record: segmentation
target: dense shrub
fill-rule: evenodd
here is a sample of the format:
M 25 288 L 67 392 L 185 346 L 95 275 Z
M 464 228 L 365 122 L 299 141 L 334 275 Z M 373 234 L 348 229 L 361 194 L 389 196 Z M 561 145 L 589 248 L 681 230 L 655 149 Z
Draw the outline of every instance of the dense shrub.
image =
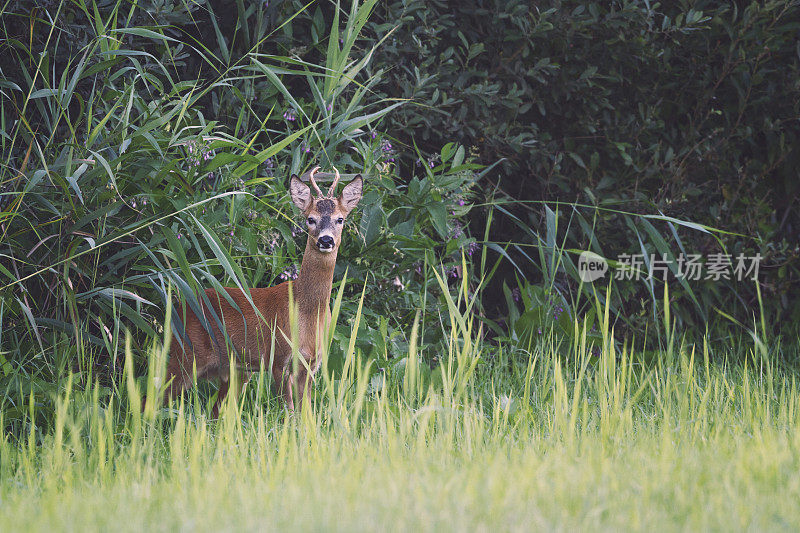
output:
M 444 142 L 437 162 L 407 184 L 397 176 L 396 149 L 379 127 L 380 118 L 403 103 L 376 98 L 369 90 L 379 78 L 364 74 L 369 55 L 354 64 L 348 59 L 375 2 L 367 3 L 343 18 L 319 18 L 319 40 L 311 44 L 317 63 L 301 62 L 282 45 L 285 38 L 269 41 L 277 30 L 266 3 L 250 6 L 239 19 L 263 24 L 229 33 L 215 32 L 216 49 L 202 32 L 192 35 L 195 17 L 209 16 L 208 6 L 173 4 L 152 1 L 131 7 L 121 2 L 93 5 L 61 2 L 28 11 L 19 2 L 3 15 L 5 47 L 2 59 L 2 182 L 5 186 L 0 246 L 2 279 L 0 388 L 19 403 L 30 393 L 50 390 L 67 369 L 89 382 L 99 375 L 104 380 L 120 370 L 125 329 L 133 331 L 137 353 L 143 353 L 150 339 L 160 337 L 169 292 L 192 302 L 201 287 L 272 285 L 295 276 L 306 238 L 286 192 L 288 177 L 317 165 L 342 169 L 344 181 L 357 172 L 366 176 L 365 199 L 348 225 L 335 279 L 347 272 L 349 293 L 358 295 L 366 284 L 365 305 L 373 329 L 359 336 L 366 351 L 385 355 L 404 343 L 399 326 L 410 324 L 420 307 L 434 312 L 441 293 L 430 270 L 443 266 L 454 275 L 467 275 L 460 265 L 475 242 L 462 228 L 477 170 L 462 147 Z M 356 299 L 345 299 L 345 317 L 355 312 Z M 328 45 L 330 26 L 342 33 Z
M 350 296 L 366 287 L 361 351 L 379 358 L 404 349 L 404 329 L 422 308 L 420 345 L 436 344 L 444 331 L 435 324 L 442 296 L 432 270 L 439 267 L 473 291 L 481 274 L 493 286 L 477 304 L 488 327 L 500 339 L 530 342 L 541 329 L 557 326 L 565 336 L 575 315 L 593 320 L 596 293 L 575 281 L 575 252 L 589 248 L 609 259 L 623 253 L 761 253 L 761 287 L 773 325 L 797 324 L 798 219 L 796 213 L 800 92 L 797 49 L 800 9 L 797 1 L 746 3 L 616 1 L 502 2 L 368 2 L 361 4 L 279 2 L 85 1 L 16 2 L 3 6 L 0 94 L 0 209 L 0 292 L 0 361 L 6 393 L 45 389 L 68 369 L 108 374 L 119 366 L 121 332 L 130 327 L 140 348 L 159 333 L 170 288 L 190 300 L 201 286 L 273 284 L 293 275 L 299 260 L 298 231 L 285 189 L 286 178 L 317 163 L 367 175 L 367 198 L 349 228 L 336 279 L 347 269 Z M 670 284 L 671 313 L 686 332 L 725 316 L 749 324 L 760 303 L 755 285 L 722 280 Z M 664 318 L 663 288 L 652 280 L 614 284 L 611 305 L 621 327 L 643 332 Z M 481 240 L 479 275 L 470 265 Z M 357 298 L 347 298 L 343 312 L 354 314 Z
M 504 160 L 488 177 L 499 186 L 501 197 L 517 202 L 546 200 L 587 204 L 589 208 L 563 210 L 559 233 L 566 232 L 567 248 L 589 248 L 612 259 L 622 253 L 660 252 L 659 243 L 639 219 L 608 210 L 664 215 L 704 224 L 737 234 L 710 234 L 658 221 L 653 229 L 666 240 L 675 255 L 684 247 L 687 253 L 717 253 L 762 255 L 761 288 L 777 324 L 798 322 L 800 218 L 797 213 L 800 125 L 800 78 L 798 48 L 800 5 L 797 1 L 738 2 L 622 0 L 610 2 L 574 1 L 476 1 L 466 2 L 396 1 L 382 4 L 370 26 L 377 36 L 396 26 L 396 30 L 376 54 L 370 68 L 385 70 L 378 88 L 387 96 L 410 98 L 415 102 L 388 116 L 387 130 L 404 142 L 432 152 L 446 139 L 473 147 L 483 164 Z M 679 319 L 697 326 L 716 316 L 715 307 L 749 323 L 758 302 L 754 284 L 701 282 L 673 290 Z M 510 210 L 524 226 L 507 216 L 492 227 L 495 240 L 537 244 L 545 226 L 545 212 L 537 204 L 523 203 Z M 625 316 L 652 317 L 653 285 L 629 283 L 618 287 Z M 522 276 L 536 269 L 516 252 Z M 404 164 L 412 166 L 417 154 L 408 150 Z M 588 229 L 574 220 L 577 213 L 589 221 Z

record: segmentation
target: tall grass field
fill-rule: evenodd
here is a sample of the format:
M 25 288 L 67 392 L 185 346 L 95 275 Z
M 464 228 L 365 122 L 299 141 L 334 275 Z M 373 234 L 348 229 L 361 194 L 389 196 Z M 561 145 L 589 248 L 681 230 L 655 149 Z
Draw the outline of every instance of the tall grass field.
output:
M 604 319 L 601 350 L 588 350 L 585 330 L 571 349 L 575 365 L 563 364 L 552 339 L 538 344 L 523 357 L 506 346 L 491 350 L 477 339 L 476 324 L 462 301 L 450 301 L 453 320 L 448 326 L 447 352 L 434 372 L 420 365 L 413 333 L 402 374 L 373 374 L 354 352 L 355 332 L 338 373 L 329 369 L 326 358 L 309 402 L 290 415 L 255 377 L 241 404 L 230 395 L 218 420 L 211 420 L 197 394 L 169 407 L 157 409 L 152 402 L 140 413 L 140 394 L 157 390 L 165 352 L 158 344 L 150 349 L 150 372 L 142 391 L 127 367 L 125 382 L 108 403 L 98 401 L 98 387 L 76 390 L 70 383 L 57 403 L 53 433 L 38 443 L 35 423 L 28 438 L 0 440 L 1 530 L 384 530 L 794 530 L 800 527 L 800 395 L 795 377 L 760 359 L 754 346 L 747 363 L 720 366 L 709 362 L 708 346 L 681 345 L 659 355 L 656 365 L 642 366 L 635 346 L 616 346 Z M 36 420 L 36 406 L 29 405 L 29 420 Z M 490 367 L 481 360 L 489 354 L 496 359 Z

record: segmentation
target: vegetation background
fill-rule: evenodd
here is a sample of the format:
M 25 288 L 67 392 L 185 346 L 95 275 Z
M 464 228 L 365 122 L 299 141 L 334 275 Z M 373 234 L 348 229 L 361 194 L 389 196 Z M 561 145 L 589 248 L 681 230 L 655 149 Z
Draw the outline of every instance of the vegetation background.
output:
M 167 305 L 176 296 L 196 306 L 200 287 L 268 286 L 296 276 L 305 236 L 286 193 L 287 179 L 318 164 L 366 177 L 365 199 L 348 224 L 335 275 L 338 317 L 325 370 L 332 378 L 319 384 L 319 410 L 306 419 L 299 440 L 281 441 L 277 457 L 299 462 L 294 445 L 330 438 L 330 461 L 350 437 L 372 450 L 426 438 L 482 450 L 502 449 L 503 438 L 524 442 L 581 451 L 603 442 L 595 466 L 603 472 L 606 445 L 642 435 L 666 469 L 672 457 L 660 447 L 675 428 L 695 424 L 682 446 L 730 451 L 748 434 L 758 433 L 782 466 L 796 464 L 796 385 L 800 283 L 800 1 L 730 1 L 395 1 L 5 0 L 0 3 L 0 420 L 4 430 L 0 475 L 46 494 L 33 472 L 54 460 L 53 480 L 68 476 L 65 464 L 106 464 L 116 448 L 119 469 L 145 484 L 158 477 L 160 460 L 190 455 L 194 465 L 231 445 L 255 449 L 274 437 L 268 430 L 240 442 L 237 430 L 280 425 L 276 401 L 249 390 L 244 405 L 269 403 L 270 411 L 206 433 L 201 405 L 214 399 L 214 385 L 202 385 L 192 408 L 133 414 L 139 389 L 156 387 Z M 576 256 L 587 249 L 613 261 L 624 253 L 673 259 L 668 284 L 643 274 L 640 279 L 581 284 Z M 730 279 L 679 280 L 674 260 L 681 254 L 761 257 L 758 281 Z M 791 499 L 795 481 L 744 465 L 742 477 Z M 188 449 L 184 424 L 200 424 L 191 438 L 220 440 L 206 448 Z M 773 519 L 749 515 L 737 524 L 774 525 Z M 733 516 L 724 502 L 708 501 L 718 517 Z M 578 522 L 542 521 L 551 525 L 588 525 L 577 503 Z M 419 423 L 426 408 L 449 415 Z M 87 437 L 91 444 L 68 443 L 64 432 Z M 397 456 L 398 464 L 431 459 Z M 666 503 L 691 505 L 672 493 Z M 143 456 L 154 471 L 136 470 Z M 375 442 L 359 432 L 374 428 Z M 620 526 L 605 510 L 606 525 Z

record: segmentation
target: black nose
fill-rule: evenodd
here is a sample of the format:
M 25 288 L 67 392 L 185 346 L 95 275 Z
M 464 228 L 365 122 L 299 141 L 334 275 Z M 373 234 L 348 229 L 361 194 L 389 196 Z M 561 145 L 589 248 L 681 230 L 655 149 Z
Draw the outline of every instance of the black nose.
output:
M 325 249 L 334 247 L 335 243 L 334 239 L 330 235 L 325 235 L 318 238 L 318 246 Z

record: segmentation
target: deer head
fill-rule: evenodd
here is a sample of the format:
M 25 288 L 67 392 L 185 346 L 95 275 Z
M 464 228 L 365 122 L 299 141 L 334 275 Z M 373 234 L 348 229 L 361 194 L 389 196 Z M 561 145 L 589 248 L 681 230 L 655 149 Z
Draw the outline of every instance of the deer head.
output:
M 293 202 L 305 214 L 309 237 L 309 242 L 313 245 L 313 249 L 323 254 L 329 254 L 337 251 L 340 244 L 343 225 L 346 218 L 359 202 L 362 196 L 363 186 L 363 179 L 360 174 L 344 187 L 340 196 L 334 197 L 335 189 L 340 177 L 338 170 L 334 169 L 336 177 L 325 196 L 314 180 L 314 175 L 321 167 L 314 167 L 309 174 L 309 181 L 316 191 L 318 196 L 314 197 L 309 186 L 302 182 L 297 175 L 292 175 L 290 181 L 290 192 Z

